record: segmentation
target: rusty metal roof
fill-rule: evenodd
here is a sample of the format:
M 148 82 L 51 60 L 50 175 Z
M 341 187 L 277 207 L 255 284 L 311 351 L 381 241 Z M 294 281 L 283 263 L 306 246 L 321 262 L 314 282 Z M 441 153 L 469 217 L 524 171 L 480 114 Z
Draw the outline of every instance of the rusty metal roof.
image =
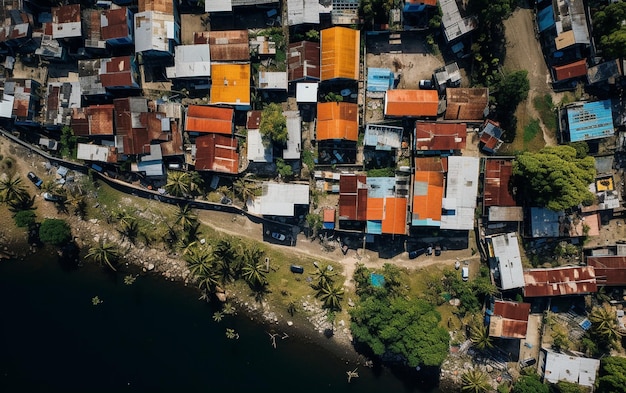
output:
M 613 255 L 609 256 L 587 256 L 587 264 L 594 267 L 597 283 L 598 285 L 613 286 L 626 286 L 626 256 L 618 256 Z
M 415 150 L 419 151 L 422 150 L 430 151 L 445 150 L 459 150 L 464 149 L 466 145 L 467 127 L 465 123 L 443 123 L 421 122 L 416 122 L 415 127 Z
M 289 45 L 287 54 L 288 68 L 288 81 L 304 80 L 309 78 L 319 80 L 320 78 L 320 47 L 319 43 L 307 41 L 300 41 Z
M 52 19 L 53 23 L 68 23 L 79 22 L 81 21 L 80 4 L 75 4 L 71 5 L 67 5 L 58 7 L 52 7 Z
M 395 89 L 393 90 L 388 90 L 385 94 L 384 112 L 385 116 L 433 117 L 437 116 L 439 101 L 437 91 L 433 90 L 405 89 Z
M 590 266 L 583 266 L 581 267 L 567 267 L 544 269 L 531 269 L 524 272 L 524 282 L 525 280 L 524 293 L 524 297 L 558 296 L 567 295 L 577 295 L 597 292 L 597 284 L 595 274 L 594 267 Z
M 493 314 L 490 318 L 489 336 L 508 338 L 525 338 L 527 330 L 528 317 L 530 312 L 530 304 L 507 301 L 495 300 Z
M 516 203 L 510 191 L 509 184 L 512 174 L 512 159 L 508 159 L 496 158 L 498 159 L 487 158 L 485 162 L 484 189 L 484 206 L 516 206 Z
M 366 181 L 367 179 L 365 175 L 347 174 L 342 174 L 340 178 L 339 213 L 339 220 L 350 220 L 365 221 L 367 214 L 367 186 Z
M 482 120 L 485 116 L 485 111 L 488 106 L 489 98 L 489 88 L 447 88 L 446 92 L 447 108 L 444 116 L 446 120 Z
M 262 111 L 258 110 L 254 110 L 252 111 L 248 111 L 247 115 L 247 119 L 246 128 L 249 130 L 259 129 L 262 113 Z
M 102 17 L 107 23 L 102 23 L 101 32 L 101 36 L 103 40 L 128 37 L 130 33 L 128 25 L 128 11 L 126 7 L 124 7 L 117 9 L 113 9 L 107 10 L 102 13 Z
M 138 7 L 138 12 L 151 11 L 155 11 L 162 12 L 168 14 L 174 14 L 173 1 L 171 0 L 139 0 Z
M 185 123 L 185 131 L 189 132 L 216 133 L 230 135 L 233 133 L 233 122 L 234 110 L 231 108 L 227 108 L 212 106 L 188 105 Z
M 131 66 L 131 56 L 123 56 L 121 57 L 115 57 L 110 59 L 106 64 L 105 72 L 100 75 L 102 86 L 109 87 L 132 86 L 134 83 L 133 78 L 133 74 Z
M 237 138 L 218 134 L 210 134 L 196 138 L 196 157 L 195 170 L 205 170 L 225 173 L 238 174 L 239 159 Z
M 248 34 L 248 30 L 231 30 L 227 31 L 221 31 L 199 32 L 194 33 L 194 44 L 209 44 L 211 61 L 244 61 L 250 59 L 250 52 Z
M 113 116 L 114 107 L 111 103 L 106 105 L 96 105 L 85 108 L 85 112 L 89 127 L 89 135 L 114 135 Z

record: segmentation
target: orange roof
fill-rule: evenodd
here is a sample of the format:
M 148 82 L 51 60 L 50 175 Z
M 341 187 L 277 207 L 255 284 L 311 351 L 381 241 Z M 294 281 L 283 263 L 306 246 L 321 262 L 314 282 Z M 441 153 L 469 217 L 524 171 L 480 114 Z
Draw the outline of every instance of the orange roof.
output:
M 587 67 L 586 60 L 584 59 L 572 63 L 554 67 L 556 81 L 560 81 L 572 78 L 584 76 L 587 74 Z
M 384 207 L 383 209 L 384 203 L 384 198 L 367 198 L 367 212 L 366 219 L 372 221 L 379 221 L 383 219 L 384 213 L 383 215 Z
M 415 129 L 415 150 L 463 150 L 466 146 L 467 127 L 465 123 L 446 123 L 416 122 Z
M 385 97 L 385 105 L 384 112 L 385 116 L 400 116 L 421 117 L 425 116 L 432 117 L 436 117 L 438 112 L 438 94 L 436 90 L 408 90 L 396 89 L 387 91 Z
M 196 157 L 195 170 L 207 170 L 226 173 L 237 174 L 238 172 L 239 159 L 237 139 L 233 137 L 216 134 L 210 134 L 196 138 Z
M 340 139 L 354 141 L 358 141 L 358 108 L 357 104 L 344 102 L 328 102 L 324 103 L 318 103 L 317 108 L 317 140 Z
M 443 190 L 444 192 L 444 176 L 442 172 L 428 171 L 416 171 L 414 177 L 414 186 L 412 212 L 414 220 L 428 220 L 441 221 Z
M 407 198 L 393 198 L 385 197 L 384 216 L 382 222 L 382 234 L 406 234 L 407 210 Z
M 250 105 L 250 64 L 247 63 L 243 64 L 211 64 L 212 84 L 210 94 L 210 103 L 217 104 L 246 105 Z
M 321 54 L 321 81 L 339 78 L 353 79 L 357 80 L 359 76 L 360 35 L 358 30 L 342 27 L 332 27 L 321 31 L 321 38 L 320 42 Z
M 185 131 L 222 134 L 231 135 L 233 131 L 233 120 L 234 110 L 231 108 L 224 108 L 211 106 L 189 105 L 187 111 L 185 127 Z
M 323 210 L 323 222 L 335 222 L 335 209 L 332 209 L 328 208 Z
M 417 4 L 415 5 L 423 4 L 432 6 L 436 6 L 437 4 L 437 0 L 406 0 L 405 3 L 412 4 Z

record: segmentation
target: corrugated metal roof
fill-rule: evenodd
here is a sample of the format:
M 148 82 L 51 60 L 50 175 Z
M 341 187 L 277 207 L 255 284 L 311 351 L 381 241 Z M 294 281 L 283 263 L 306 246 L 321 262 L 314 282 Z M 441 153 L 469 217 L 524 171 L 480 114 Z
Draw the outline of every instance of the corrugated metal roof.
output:
M 511 207 L 493 206 L 489 206 L 488 218 L 490 222 L 522 222 L 524 218 L 523 209 L 522 207 Z
M 406 234 L 407 214 L 407 199 L 402 197 L 394 198 L 386 197 L 388 198 L 384 198 L 384 215 L 382 221 L 382 234 L 393 234 L 402 235 Z
M 343 27 L 332 27 L 321 31 L 321 81 L 339 78 L 352 79 L 356 80 L 359 79 L 360 37 L 360 31 Z
M 525 338 L 527 330 L 528 318 L 530 310 L 530 304 L 495 300 L 493 314 L 490 319 L 489 335 L 494 337 L 511 338 Z
M 516 203 L 510 191 L 510 181 L 512 174 L 512 159 L 500 159 L 502 158 L 493 159 L 487 158 L 485 161 L 483 201 L 484 206 L 516 206 Z
M 329 208 L 325 208 L 324 210 L 323 208 L 323 212 L 322 216 L 323 222 L 330 222 L 334 223 L 335 221 L 335 209 Z
M 317 140 L 340 139 L 354 141 L 358 141 L 358 105 L 353 103 L 343 102 L 326 102 L 317 104 L 317 128 L 316 130 Z
M 448 170 L 444 168 L 444 160 L 440 157 L 435 156 L 433 157 L 415 157 L 414 163 L 415 171 L 426 171 L 445 172 Z
M 171 14 L 173 15 L 174 12 L 173 1 L 169 0 L 139 0 L 138 8 L 139 12 L 150 11 L 156 11 Z
M 573 356 L 565 354 L 553 352 L 546 349 L 541 349 L 545 355 L 545 361 L 543 371 L 545 380 L 555 384 L 561 381 L 567 381 L 576 384 L 588 387 L 593 387 L 595 383 L 596 378 L 600 365 L 600 360 Z
M 100 79 L 103 87 L 124 87 L 137 86 L 133 73 L 132 64 L 133 61 L 130 56 L 124 56 L 122 57 L 116 57 L 112 58 L 108 61 L 104 60 L 106 65 L 104 70 L 101 69 Z
M 213 0 L 209 1 L 205 1 L 205 12 L 231 12 L 233 7 L 232 0 Z
M 234 110 L 231 108 L 225 108 L 212 106 L 188 105 L 185 123 L 185 131 L 189 132 L 216 133 L 230 135 L 233 133 L 233 122 Z
M 448 168 L 446 190 L 442 208 L 447 212 L 441 216 L 441 229 L 470 230 L 474 228 L 474 216 L 476 205 L 476 201 L 478 186 L 479 164 L 479 158 L 473 157 L 450 156 L 448 159 Z
M 390 69 L 386 68 L 379 68 L 369 67 L 367 70 L 367 91 L 378 92 L 384 92 L 388 90 L 393 88 L 394 84 L 394 73 Z
M 587 264 L 594 267 L 597 283 L 598 285 L 611 286 L 626 286 L 626 256 L 613 255 L 609 256 L 587 256 Z
M 259 89 L 288 90 L 287 72 L 279 72 L 259 71 L 258 76 L 258 87 Z
M 250 63 L 244 64 L 212 64 L 211 70 L 212 78 L 212 82 L 210 94 L 210 102 L 213 104 L 220 104 L 239 105 L 250 106 Z
M 516 288 L 520 288 L 524 286 L 524 276 L 518 239 L 516 233 L 508 233 L 488 238 L 489 254 L 489 258 L 495 258 L 497 262 L 497 277 L 498 287 L 503 290 L 507 290 Z
M 447 105 L 445 115 L 445 120 L 482 120 L 485 116 L 485 112 L 488 106 L 489 100 L 489 88 L 446 88 L 446 97 Z
M 531 207 L 531 236 L 535 238 L 544 237 L 558 237 L 563 235 L 560 230 L 560 221 L 564 214 L 563 212 L 557 212 L 547 209 L 547 208 Z
M 302 124 L 299 111 L 287 111 L 283 113 L 286 119 L 286 124 L 288 136 L 285 149 L 283 149 L 283 159 L 300 159 L 302 136 L 301 130 Z
M 101 38 L 105 40 L 128 37 L 132 34 L 128 26 L 133 24 L 129 23 L 130 13 L 126 7 L 122 7 L 117 9 L 104 10 L 101 15 Z
M 301 80 L 320 80 L 320 47 L 319 43 L 307 41 L 301 41 L 295 43 L 289 44 L 288 51 L 288 80 L 291 82 Z
M 257 197 L 253 200 L 248 201 L 248 210 L 255 213 L 265 215 L 293 217 L 295 213 L 295 205 L 309 205 L 309 188 L 308 184 L 281 183 L 269 182 L 264 182 L 262 186 L 262 195 Z
M 427 117 L 436 117 L 438 112 L 438 95 L 436 90 L 417 90 L 395 89 L 393 90 L 388 90 L 385 95 L 385 105 L 384 112 L 385 116 L 392 116 Z
M 197 44 L 193 45 L 178 45 L 175 49 L 174 67 L 167 67 L 166 71 L 168 78 L 201 77 L 209 77 L 211 74 L 211 68 L 210 45 L 206 44 Z
M 260 128 L 260 123 L 262 115 L 262 111 L 260 110 L 253 110 L 247 112 L 247 117 L 246 128 L 249 130 L 255 130 Z
M 247 152 L 247 157 L 249 161 L 258 162 L 273 162 L 273 147 L 271 141 L 265 145 L 262 136 L 260 132 L 257 127 L 257 129 L 249 129 L 247 133 L 247 144 L 246 148 Z
M 82 36 L 81 14 L 80 9 L 80 4 L 75 4 L 73 5 L 68 5 L 57 7 L 52 7 L 52 37 L 55 39 L 78 37 Z
M 557 50 L 559 50 L 574 44 L 589 45 L 590 41 L 584 4 L 582 0 L 557 0 L 554 5 L 555 16 L 557 35 L 558 35 L 555 41 Z
M 85 108 L 86 117 L 89 123 L 89 135 L 114 135 L 113 116 L 114 107 L 111 103 L 106 105 L 96 105 Z
M 364 141 L 364 146 L 368 146 L 373 147 L 377 150 L 382 150 L 389 151 L 392 149 L 400 149 L 401 147 L 402 137 L 404 129 L 401 127 L 373 124 L 367 124 L 365 130 Z
M 531 269 L 524 272 L 524 282 L 525 280 L 524 293 L 524 297 L 558 296 L 565 295 L 577 295 L 597 292 L 597 284 L 595 274 L 594 267 L 590 266 L 583 266 L 581 267 L 566 267 L 546 269 Z
M 593 84 L 608 81 L 610 82 L 612 78 L 617 78 L 621 75 L 621 71 L 620 62 L 618 59 L 613 59 L 588 68 L 587 75 L 587 79 L 589 84 Z
M 435 123 L 415 122 L 415 150 L 420 151 L 429 151 L 458 150 L 465 149 L 467 133 L 467 125 L 464 123 Z
M 345 174 L 341 174 L 340 178 L 339 213 L 339 220 L 348 220 L 365 221 L 367 212 L 367 194 L 368 190 L 367 185 L 367 179 L 365 175 Z
M 477 20 L 473 17 L 462 17 L 457 4 L 455 0 L 440 0 L 439 5 L 442 11 L 442 25 L 444 30 L 444 34 L 447 42 L 450 42 L 475 29 L 477 25 Z
M 413 188 L 412 221 L 412 226 L 434 226 L 438 227 L 440 224 L 442 209 L 442 202 L 444 186 L 444 175 L 442 171 L 420 171 L 416 170 L 414 175 Z
M 210 44 L 210 53 L 212 61 L 242 61 L 250 59 L 250 52 L 248 30 L 230 30 L 228 31 L 221 31 L 199 32 L 194 33 L 194 44 Z
M 586 76 L 587 72 L 587 67 L 586 58 L 575 62 L 558 66 L 553 67 L 556 81 L 561 81 L 573 78 L 581 77 Z
M 288 0 L 287 5 L 288 14 L 287 17 L 287 24 L 290 26 L 294 26 L 307 23 L 310 24 L 320 24 L 320 4 L 319 0 Z
M 580 102 L 572 104 L 567 107 L 567 114 L 569 134 L 571 142 L 596 139 L 607 137 L 614 135 L 614 128 L 611 104 L 611 100 L 602 100 L 604 101 L 586 102 Z
M 195 170 L 203 170 L 234 174 L 238 174 L 239 159 L 237 138 L 218 134 L 210 134 L 196 138 L 196 155 Z

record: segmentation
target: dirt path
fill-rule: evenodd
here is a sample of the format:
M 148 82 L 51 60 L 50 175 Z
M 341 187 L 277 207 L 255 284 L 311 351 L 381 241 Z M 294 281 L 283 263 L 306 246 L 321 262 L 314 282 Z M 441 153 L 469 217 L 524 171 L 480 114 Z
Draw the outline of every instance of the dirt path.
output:
M 504 21 L 507 43 L 507 54 L 504 66 L 506 70 L 527 70 L 530 84 L 530 90 L 525 105 L 519 107 L 516 115 L 522 124 L 529 123 L 523 119 L 538 119 L 546 145 L 557 145 L 556 137 L 551 132 L 547 130 L 533 104 L 534 98 L 548 94 L 553 95 L 553 102 L 557 102 L 555 96 L 550 87 L 550 77 L 539 42 L 535 37 L 533 14 L 532 9 L 518 8 L 513 13 L 511 17 Z

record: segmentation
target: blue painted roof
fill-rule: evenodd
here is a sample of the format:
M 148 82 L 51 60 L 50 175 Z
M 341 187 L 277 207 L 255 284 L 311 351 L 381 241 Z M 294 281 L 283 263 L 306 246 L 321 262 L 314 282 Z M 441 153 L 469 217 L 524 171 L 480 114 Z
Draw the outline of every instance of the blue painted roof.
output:
M 611 100 L 602 100 L 604 101 L 588 102 L 581 105 L 576 105 L 567 109 L 567 114 L 570 138 L 571 142 L 597 139 L 607 137 L 614 135 L 614 129 L 611 106 Z
M 382 234 L 382 221 L 375 221 L 369 220 L 367 221 L 366 222 L 366 230 L 368 234 Z
M 537 20 L 539 31 L 540 33 L 550 28 L 555 25 L 554 15 L 552 6 L 550 5 L 541 10 L 537 14 Z
M 335 227 L 335 223 L 333 222 L 324 222 L 323 224 L 323 228 L 326 229 L 334 229 Z
M 426 5 L 424 4 L 412 4 L 407 2 L 404 7 L 403 11 L 406 12 L 421 12 L 425 10 L 426 9 Z
M 389 69 L 385 68 L 374 68 L 370 67 L 368 70 L 367 87 L 367 91 L 378 92 L 384 92 L 388 90 L 393 88 L 394 80 L 394 76 L 393 72 Z

